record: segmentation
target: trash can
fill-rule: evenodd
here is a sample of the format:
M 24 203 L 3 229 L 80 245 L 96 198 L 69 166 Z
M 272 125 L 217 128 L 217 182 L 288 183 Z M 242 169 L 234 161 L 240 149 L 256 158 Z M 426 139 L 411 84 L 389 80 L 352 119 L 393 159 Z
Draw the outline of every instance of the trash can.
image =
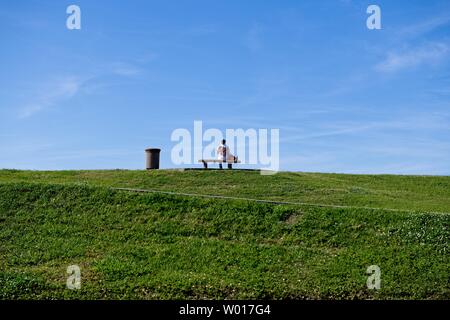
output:
M 146 168 L 147 170 L 154 169 L 159 169 L 160 155 L 160 153 L 161 149 L 157 148 L 149 148 L 145 150 L 146 154 Z

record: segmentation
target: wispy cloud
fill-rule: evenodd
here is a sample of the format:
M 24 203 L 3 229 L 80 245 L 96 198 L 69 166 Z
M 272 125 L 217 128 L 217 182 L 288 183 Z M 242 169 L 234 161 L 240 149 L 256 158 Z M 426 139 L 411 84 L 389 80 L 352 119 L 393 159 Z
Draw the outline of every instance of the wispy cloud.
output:
M 112 73 L 117 75 L 124 76 L 133 76 L 139 74 L 142 70 L 138 67 L 132 64 L 120 62 L 121 63 L 114 63 L 112 66 Z
M 399 37 L 417 37 L 428 33 L 436 29 L 444 26 L 450 23 L 450 13 L 445 15 L 441 15 L 429 18 L 420 22 L 401 28 L 398 32 Z
M 43 87 L 37 94 L 37 96 L 34 101 L 30 103 L 19 111 L 19 118 L 26 118 L 31 116 L 38 112 L 45 110 L 54 106 L 58 103 L 60 103 L 75 96 L 78 93 L 83 82 L 84 81 L 80 79 L 75 77 L 67 77 L 50 82 Z
M 420 21 L 410 23 L 409 25 L 397 27 L 393 34 L 393 40 L 397 46 L 397 49 L 388 50 L 384 59 L 375 66 L 375 70 L 385 73 L 391 73 L 407 69 L 425 65 L 435 65 L 440 63 L 450 54 L 450 47 L 448 39 L 442 38 L 441 39 L 427 42 L 425 36 L 429 38 L 429 34 L 434 32 L 440 28 L 447 27 L 450 23 L 450 14 L 444 13 L 425 18 Z
M 23 107 L 19 108 L 19 118 L 24 119 L 32 116 L 42 111 L 47 110 L 57 105 L 67 101 L 79 94 L 92 94 L 100 88 L 110 87 L 110 85 L 104 83 L 104 78 L 113 75 L 121 77 L 133 77 L 142 73 L 144 69 L 141 65 L 150 61 L 156 58 L 156 54 L 150 53 L 141 57 L 143 61 L 125 62 L 116 62 L 107 64 L 95 71 L 91 75 L 77 76 L 57 76 L 38 84 L 39 86 L 33 93 L 34 99 Z
M 440 63 L 450 52 L 450 48 L 448 44 L 443 42 L 435 42 L 433 43 L 428 43 L 417 47 L 411 48 L 401 51 L 393 52 L 389 52 L 384 60 L 375 66 L 375 69 L 380 72 L 395 72 L 404 69 L 415 67 L 422 65 L 434 65 Z
M 350 135 L 359 132 L 371 129 L 380 126 L 376 123 L 369 123 L 367 124 L 353 125 L 343 126 L 340 128 L 329 130 L 318 131 L 310 133 L 297 135 L 291 135 L 281 139 L 281 142 L 296 142 L 304 140 L 308 140 L 327 137 L 332 137 L 340 135 L 346 135 L 346 134 Z
M 387 119 L 383 121 L 368 121 L 341 123 L 324 123 L 314 128 L 288 128 L 281 126 L 280 130 L 291 133 L 284 136 L 280 141 L 283 142 L 295 142 L 306 141 L 316 139 L 322 139 L 328 137 L 345 136 L 353 136 L 356 134 L 366 133 L 381 134 L 391 131 L 402 132 L 406 133 L 412 131 L 420 130 L 425 131 L 440 131 L 444 130 L 448 131 L 449 125 L 449 120 L 443 114 L 423 113 L 418 113 L 398 119 L 392 120 Z

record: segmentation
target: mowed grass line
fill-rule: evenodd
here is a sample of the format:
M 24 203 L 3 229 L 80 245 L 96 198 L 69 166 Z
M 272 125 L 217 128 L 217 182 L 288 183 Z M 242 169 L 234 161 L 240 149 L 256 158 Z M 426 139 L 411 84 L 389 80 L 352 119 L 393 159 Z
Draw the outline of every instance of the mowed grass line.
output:
M 201 199 L 157 194 L 140 194 L 83 185 L 65 185 L 42 183 L 0 183 L 0 299 L 49 299 L 60 298 L 73 299 L 251 299 L 260 298 L 283 299 L 352 299 L 356 298 L 367 299 L 446 299 L 450 298 L 448 242 L 449 214 L 397 213 L 359 209 L 341 209 L 261 204 L 242 201 Z M 82 270 L 82 288 L 78 292 L 65 289 L 67 265 L 78 264 Z M 380 265 L 382 273 L 382 287 L 380 291 L 367 290 L 367 266 Z
M 146 189 L 124 188 L 117 188 L 113 187 L 110 189 L 115 190 L 142 193 L 153 193 L 170 195 L 210 199 L 233 200 L 247 201 L 252 202 L 259 203 L 280 205 L 301 206 L 306 206 L 328 208 L 358 209 L 362 209 L 373 210 L 378 211 L 378 210 L 394 212 L 412 212 L 411 210 L 399 209 L 385 208 L 369 207 L 357 206 L 335 205 L 315 203 L 301 202 L 295 202 L 275 200 L 258 199 L 241 197 L 229 196 L 218 195 L 202 194 L 195 194 L 179 192 L 175 192 L 158 190 Z M 445 214 L 449 215 L 450 213 L 444 212 L 428 212 L 426 213 L 439 214 Z

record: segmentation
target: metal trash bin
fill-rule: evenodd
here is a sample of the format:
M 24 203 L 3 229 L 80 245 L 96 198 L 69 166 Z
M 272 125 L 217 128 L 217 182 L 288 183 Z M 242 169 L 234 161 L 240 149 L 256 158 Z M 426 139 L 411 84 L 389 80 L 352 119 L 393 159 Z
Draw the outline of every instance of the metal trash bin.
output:
M 146 154 L 146 168 L 147 170 L 154 169 L 159 169 L 160 157 L 160 153 L 161 149 L 157 148 L 149 148 L 145 150 Z

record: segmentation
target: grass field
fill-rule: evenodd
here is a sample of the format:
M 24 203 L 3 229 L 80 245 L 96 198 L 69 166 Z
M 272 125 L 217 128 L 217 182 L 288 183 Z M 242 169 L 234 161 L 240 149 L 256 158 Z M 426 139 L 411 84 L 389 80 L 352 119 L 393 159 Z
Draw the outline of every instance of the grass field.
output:
M 239 299 L 243 298 L 300 299 L 450 299 L 449 225 L 450 221 L 450 177 L 344 175 L 340 174 L 282 173 L 271 176 L 262 176 L 256 171 L 186 171 L 164 170 L 150 172 L 117 170 L 43 172 L 0 170 L 0 299 L 187 299 Z M 137 193 L 115 190 L 110 187 L 136 188 L 318 204 L 349 206 L 345 208 L 322 207 L 313 205 L 274 205 L 241 200 L 210 199 L 153 193 Z M 68 265 L 79 265 L 82 272 L 81 290 L 67 290 L 66 285 Z M 381 290 L 368 290 L 366 268 L 377 264 L 381 269 Z

